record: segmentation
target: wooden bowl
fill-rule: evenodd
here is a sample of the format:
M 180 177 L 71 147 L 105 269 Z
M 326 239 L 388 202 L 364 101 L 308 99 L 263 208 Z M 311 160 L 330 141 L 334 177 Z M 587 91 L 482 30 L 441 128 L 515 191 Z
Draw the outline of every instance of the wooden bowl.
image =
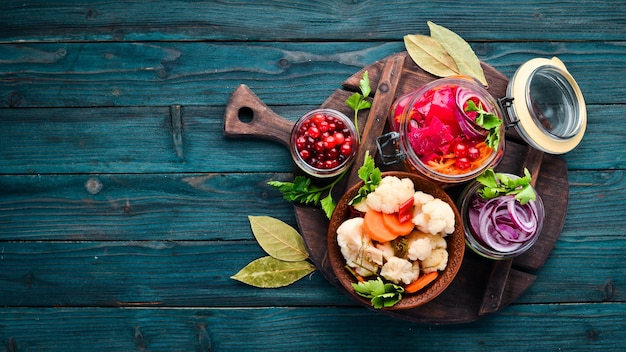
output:
M 431 181 L 418 175 L 406 172 L 384 172 L 382 176 L 396 176 L 400 178 L 410 178 L 413 182 L 416 191 L 422 191 L 446 202 L 452 207 L 455 215 L 455 228 L 453 233 L 446 236 L 448 256 L 448 263 L 446 268 L 440 273 L 436 280 L 423 289 L 413 294 L 404 294 L 401 300 L 393 306 L 381 309 L 396 310 L 402 310 L 414 308 L 431 301 L 445 290 L 453 280 L 458 272 L 462 263 L 465 250 L 465 243 L 462 220 L 454 202 L 444 190 Z M 357 282 L 353 275 L 345 268 L 346 262 L 341 252 L 336 239 L 337 228 L 350 217 L 351 213 L 349 202 L 357 193 L 363 183 L 362 181 L 349 189 L 339 200 L 331 218 L 327 236 L 328 242 L 328 256 L 333 270 L 338 280 L 348 293 L 367 307 L 372 307 L 369 299 L 359 296 L 350 285 Z

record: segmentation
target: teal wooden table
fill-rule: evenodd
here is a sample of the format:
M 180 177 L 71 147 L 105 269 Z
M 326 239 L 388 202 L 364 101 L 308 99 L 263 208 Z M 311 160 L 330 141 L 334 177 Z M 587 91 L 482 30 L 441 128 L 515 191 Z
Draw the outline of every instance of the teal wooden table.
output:
M 626 346 L 626 7 L 624 1 L 519 1 L 495 6 L 492 1 L 314 1 L 233 2 L 229 1 L 8 1 L 0 2 L 0 351 L 348 351 L 381 350 L 387 351 L 618 350 Z M 317 272 L 289 286 L 277 289 L 258 289 L 230 279 L 241 267 L 264 254 L 251 233 L 247 215 L 270 215 L 296 227 L 294 209 L 266 181 L 292 178 L 292 162 L 286 148 L 268 140 L 235 140 L 223 137 L 223 116 L 231 92 L 240 84 L 247 84 L 272 110 L 292 121 L 321 104 L 347 78 L 364 67 L 404 49 L 404 34 L 428 34 L 427 20 L 451 28 L 471 44 L 479 58 L 510 78 L 522 63 L 534 57 L 559 57 L 577 80 L 586 99 L 589 121 L 583 142 L 566 156 L 570 194 L 564 228 L 546 264 L 536 273 L 537 281 L 512 305 L 470 323 L 445 325 L 414 323 L 368 310 L 342 293 Z

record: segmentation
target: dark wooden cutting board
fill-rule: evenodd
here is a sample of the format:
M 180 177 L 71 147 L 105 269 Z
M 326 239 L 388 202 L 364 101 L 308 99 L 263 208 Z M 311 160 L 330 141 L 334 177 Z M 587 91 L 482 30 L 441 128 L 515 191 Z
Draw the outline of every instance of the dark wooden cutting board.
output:
M 467 250 L 459 273 L 448 289 L 432 301 L 420 307 L 401 311 L 380 310 L 381 313 L 420 323 L 441 324 L 459 323 L 477 320 L 483 315 L 497 311 L 512 303 L 530 287 L 535 280 L 537 273 L 549 256 L 562 230 L 567 210 L 569 190 L 566 161 L 561 157 L 542 153 L 528 146 L 513 129 L 509 128 L 506 135 L 507 140 L 503 159 L 497 167 L 496 171 L 520 174 L 526 166 L 533 174 L 536 190 L 542 198 L 546 211 L 546 217 L 540 238 L 530 250 L 513 260 L 494 261 L 483 258 Z M 359 113 L 359 129 L 362 133 L 361 144 L 356 160 L 362 160 L 366 150 L 372 155 L 377 155 L 376 138 L 386 131 L 387 112 L 395 98 L 437 78 L 419 68 L 406 53 L 402 52 L 387 57 L 364 68 L 347 79 L 321 106 L 338 110 L 349 116 L 354 112 L 345 104 L 345 100 L 358 89 L 363 73 L 368 71 L 373 93 L 372 108 Z M 294 123 L 275 114 L 245 85 L 241 85 L 233 93 L 225 111 L 224 135 L 235 138 L 262 138 L 276 141 L 288 147 L 291 130 Z M 342 290 L 327 259 L 327 231 L 329 222 L 322 210 L 316 207 L 294 204 L 297 222 L 316 267 L 329 281 Z M 483 69 L 489 85 L 488 91 L 496 98 L 505 97 L 508 79 L 492 67 L 483 63 Z M 337 199 L 347 187 L 357 182 L 356 166 L 350 172 L 347 178 L 334 188 Z M 455 199 L 465 184 L 447 187 L 446 191 Z M 404 170 L 405 166 L 384 167 L 379 163 L 379 167 L 384 170 Z M 299 170 L 294 165 L 294 174 L 301 174 Z

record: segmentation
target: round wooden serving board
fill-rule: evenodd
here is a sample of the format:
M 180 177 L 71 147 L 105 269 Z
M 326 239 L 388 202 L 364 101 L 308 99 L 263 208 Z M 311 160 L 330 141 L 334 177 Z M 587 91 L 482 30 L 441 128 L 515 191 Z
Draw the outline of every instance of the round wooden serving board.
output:
M 508 128 L 504 158 L 495 171 L 521 174 L 525 166 L 533 175 L 536 190 L 542 198 L 546 209 L 546 217 L 540 238 L 529 251 L 513 260 L 493 261 L 481 257 L 467 249 L 460 270 L 453 282 L 441 295 L 423 306 L 407 310 L 376 310 L 381 313 L 416 322 L 434 324 L 448 324 L 474 321 L 486 314 L 497 311 L 513 302 L 530 287 L 536 278 L 535 274 L 543 265 L 552 251 L 564 224 L 567 209 L 569 189 L 566 162 L 562 157 L 541 153 L 523 142 L 513 128 Z M 437 78 L 420 69 L 410 58 L 405 51 L 387 57 L 364 68 L 343 82 L 342 88 L 334 92 L 321 106 L 338 110 L 350 116 L 354 113 L 345 103 L 346 99 L 359 89 L 359 81 L 367 69 L 373 91 L 372 109 L 361 111 L 359 117 L 359 129 L 362 133 L 362 142 L 356 160 L 363 160 L 363 154 L 368 150 L 374 157 L 377 153 L 375 139 L 386 131 L 387 112 L 395 98 Z M 291 130 L 294 123 L 275 114 L 245 85 L 241 85 L 233 93 L 225 112 L 224 133 L 227 137 L 242 138 L 263 138 L 279 142 L 288 147 Z M 322 210 L 316 207 L 293 204 L 299 228 L 317 268 L 327 279 L 341 290 L 345 290 L 338 282 L 327 259 L 327 231 L 329 222 Z M 494 98 L 505 97 L 508 79 L 494 68 L 483 63 L 483 68 L 489 84 L 488 90 Z M 360 165 L 355 164 L 347 177 L 335 189 L 335 198 L 339 198 L 348 187 L 358 181 L 357 170 Z M 465 184 L 445 188 L 454 200 Z M 404 166 L 384 167 L 378 163 L 382 170 L 403 170 Z M 251 110 L 252 118 L 244 123 L 241 118 L 244 114 L 249 115 Z M 294 167 L 294 174 L 302 173 Z

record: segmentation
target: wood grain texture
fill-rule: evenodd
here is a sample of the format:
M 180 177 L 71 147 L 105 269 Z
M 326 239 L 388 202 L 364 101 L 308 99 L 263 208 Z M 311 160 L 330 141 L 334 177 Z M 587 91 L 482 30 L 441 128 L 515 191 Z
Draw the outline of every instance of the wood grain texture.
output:
M 270 290 L 262 290 L 228 279 L 250 261 L 266 254 L 253 240 L 250 231 L 247 227 L 229 240 L 204 240 L 191 237 L 187 240 L 151 239 L 141 240 L 77 241 L 73 239 L 50 241 L 1 241 L 0 246 L 0 260 L 3 269 L 0 273 L 0 295 L 4 306 L 24 307 L 35 306 L 87 306 L 91 307 L 148 306 L 186 306 L 203 307 L 218 306 L 259 307 L 276 305 L 295 306 L 339 305 L 356 306 L 354 302 L 326 281 L 319 271 L 289 287 Z M 623 302 L 626 298 L 623 291 L 618 288 L 625 286 L 623 250 L 626 246 L 626 239 L 618 233 L 608 235 L 598 231 L 590 231 L 585 228 L 565 228 L 547 263 L 542 268 L 535 282 L 515 303 L 519 305 L 554 303 L 582 303 Z M 486 277 L 474 276 L 461 284 L 466 287 L 481 287 Z M 487 265 L 468 251 L 466 260 L 477 265 Z M 622 223 L 606 223 L 607 228 L 624 228 Z M 481 304 L 478 298 L 474 306 Z M 468 305 L 465 301 L 457 304 Z
M 0 339 L 6 342 L 7 350 L 48 350 L 81 351 L 97 349 L 101 351 L 133 351 L 138 350 L 161 351 L 292 351 L 297 346 L 316 351 L 332 351 L 341 345 L 341 351 L 362 351 L 368 347 L 384 345 L 386 349 L 413 351 L 418 344 L 420 349 L 454 351 L 461 347 L 465 351 L 501 350 L 503 345 L 512 350 L 526 350 L 538 347 L 554 350 L 621 350 L 626 306 L 622 303 L 592 305 L 579 304 L 565 305 L 527 305 L 511 307 L 501 314 L 474 323 L 470 326 L 428 326 L 401 321 L 358 308 L 334 307 L 304 307 L 300 308 L 280 307 L 237 309 L 206 308 L 176 309 L 135 308 L 125 309 L 71 308 L 37 309 L 25 310 L 6 308 L 3 317 L 13 322 L 0 331 Z M 501 331 L 516 331 L 516 338 L 512 339 Z M 360 336 L 358 341 L 348 340 L 347 336 Z M 49 332 L 44 334 L 31 334 L 32 330 Z
M 442 25 L 451 27 L 467 40 L 513 40 L 517 41 L 558 40 L 623 40 L 624 20 L 620 15 L 624 10 L 624 3 L 597 0 L 587 1 L 583 7 L 576 1 L 549 1 L 529 0 L 519 1 L 512 5 L 495 6 L 491 1 L 483 0 L 466 3 L 449 0 L 422 2 L 406 0 L 383 3 L 375 1 L 352 2 L 320 1 L 276 1 L 268 3 L 229 1 L 153 1 L 149 7 L 139 0 L 112 3 L 99 1 L 77 1 L 69 3 L 38 0 L 20 7 L 12 2 L 5 2 L 0 6 L 1 22 L 5 24 L 0 32 L 0 38 L 7 40 L 25 39 L 32 41 L 74 41 L 199 40 L 216 40 L 235 39 L 244 41 L 327 40 L 342 41 L 347 39 L 370 40 L 399 40 L 404 34 L 427 30 L 426 21 L 430 20 Z M 488 14 L 492 21 L 485 21 L 483 16 L 467 16 L 471 13 Z
M 12 43 L 8 44 L 0 42 L 0 107 L 79 107 L 112 106 L 226 105 L 233 89 L 240 84 L 246 84 L 268 105 L 320 105 L 348 77 L 363 67 L 394 53 L 405 50 L 401 38 L 386 42 L 328 42 L 266 43 L 244 42 L 180 42 Z M 533 58 L 559 56 L 577 80 L 588 104 L 625 103 L 626 97 L 621 91 L 621 84 L 613 75 L 626 71 L 626 46 L 618 42 L 518 42 L 514 43 L 489 42 L 473 44 L 479 58 L 510 78 L 524 62 Z
M 225 172 L 292 172 L 292 161 L 288 150 L 278 143 L 264 140 L 240 139 L 233 140 L 223 136 L 223 119 L 225 108 L 217 106 L 183 106 L 181 110 L 182 122 L 182 158 L 177 157 L 173 143 L 169 107 L 71 108 L 45 109 L 0 109 L 0 170 L 6 174 L 116 173 Z M 626 104 L 594 105 L 588 107 L 589 122 L 586 133 L 580 145 L 564 157 L 569 167 L 576 170 L 613 169 L 626 169 L 626 118 Z M 283 118 L 294 121 L 308 111 L 319 106 L 307 105 L 282 106 L 275 105 L 269 107 Z
M 622 1 L 524 0 L 513 4 L 488 1 L 281 1 L 57 1 L 0 1 L 0 329 L 0 349 L 10 351 L 248 351 L 336 350 L 359 351 L 375 349 L 501 351 L 505 345 L 512 350 L 621 350 L 625 344 L 626 183 L 624 151 L 626 147 L 626 88 L 621 74 L 626 71 L 626 7 Z M 404 50 L 401 37 L 410 33 L 428 34 L 427 19 L 450 28 L 468 40 L 479 57 L 509 78 L 525 60 L 558 55 L 576 78 L 588 103 L 589 123 L 583 143 L 566 155 L 570 191 L 566 223 L 555 247 L 533 283 L 520 298 L 505 295 L 516 288 L 505 288 L 503 300 L 511 306 L 469 324 L 448 326 L 420 325 L 382 315 L 357 305 L 317 273 L 289 287 L 275 290 L 257 290 L 227 278 L 248 262 L 264 254 L 254 241 L 245 216 L 254 213 L 241 205 L 248 204 L 260 215 L 271 215 L 297 225 L 292 206 L 264 184 L 267 179 L 291 180 L 292 163 L 286 149 L 273 141 L 228 139 L 222 135 L 223 114 L 233 88 L 246 83 L 272 110 L 291 121 L 325 101 L 350 75 L 382 58 Z
M 0 188 L 2 192 L 0 199 L 0 241 L 36 240 L 140 241 L 153 240 L 236 240 L 252 238 L 247 215 L 264 215 L 271 208 L 271 215 L 295 226 L 295 221 L 290 204 L 283 199 L 281 194 L 266 183 L 270 180 L 288 180 L 291 175 L 281 174 L 230 173 L 226 174 L 207 173 L 203 174 L 126 174 L 51 176 L 0 176 Z

